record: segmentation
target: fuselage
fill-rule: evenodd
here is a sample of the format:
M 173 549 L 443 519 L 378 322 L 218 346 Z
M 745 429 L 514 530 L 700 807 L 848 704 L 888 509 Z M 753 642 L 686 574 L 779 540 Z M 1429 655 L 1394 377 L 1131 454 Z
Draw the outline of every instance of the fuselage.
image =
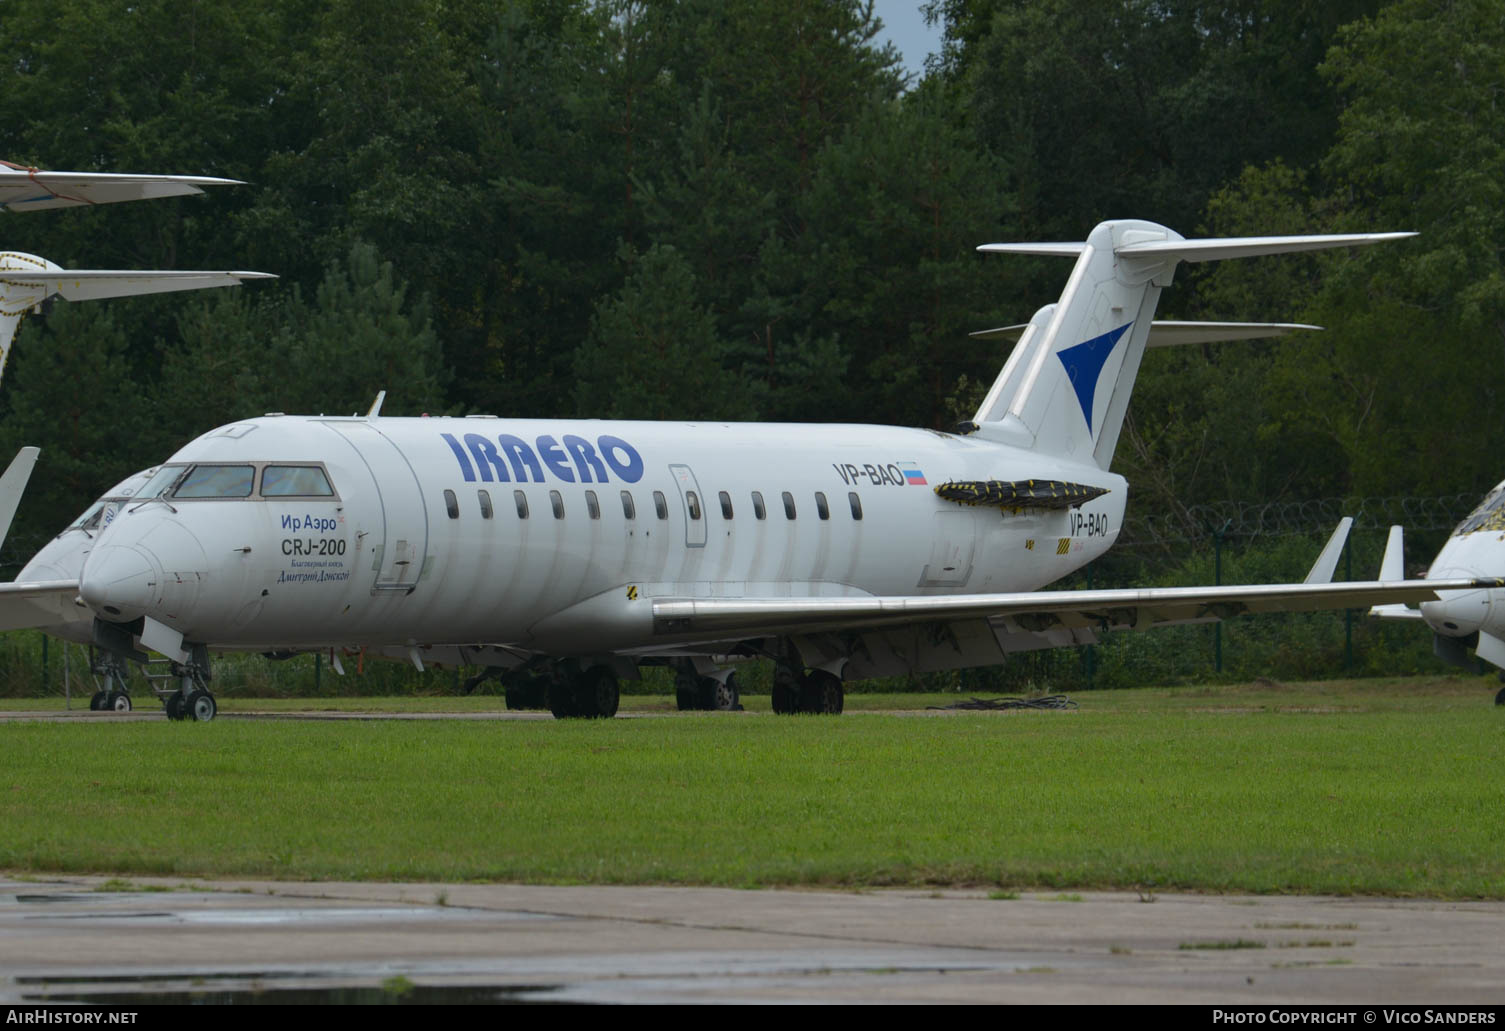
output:
M 1427 573 L 1429 579 L 1493 577 L 1505 572 L 1505 506 L 1505 482 L 1494 488 L 1467 518 L 1457 527 L 1434 559 Z M 1481 590 L 1449 592 L 1437 601 L 1421 603 L 1420 608 L 1423 618 L 1435 633 L 1450 637 L 1467 637 L 1478 632 L 1505 639 L 1505 590 Z
M 767 597 L 954 594 L 1031 590 L 1061 577 L 1108 550 L 1122 526 L 1126 484 L 1115 474 L 971 437 L 880 426 L 534 420 L 267 416 L 221 427 L 182 447 L 94 542 L 81 576 L 81 595 L 96 615 L 121 624 L 146 615 L 201 643 L 245 648 L 494 643 L 560 654 L 590 654 L 640 647 L 649 630 L 643 600 L 664 597 Z M 1077 508 L 1051 510 L 964 506 L 937 497 L 932 488 L 945 481 L 1031 479 L 1081 481 L 1109 492 Z

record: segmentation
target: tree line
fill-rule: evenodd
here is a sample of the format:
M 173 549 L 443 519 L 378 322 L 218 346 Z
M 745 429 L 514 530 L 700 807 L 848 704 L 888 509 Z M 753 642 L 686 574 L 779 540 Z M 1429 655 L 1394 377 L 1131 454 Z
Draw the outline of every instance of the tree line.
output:
M 1415 240 L 1348 253 L 1181 267 L 1161 317 L 1310 321 L 1329 328 L 1309 338 L 1155 352 L 1146 358 L 1115 465 L 1136 485 L 1134 503 L 1178 511 L 1214 501 L 1480 492 L 1505 475 L 1499 402 L 1505 341 L 1505 152 L 1505 11 L 1487 0 L 1115 0 L 931 0 L 945 43 L 922 76 L 907 76 L 862 0 L 267 0 L 253 5 L 220 0 L 6 4 L 0 23 L 0 157 L 47 168 L 224 175 L 250 184 L 201 197 L 4 218 L 5 244 L 72 267 L 250 268 L 283 277 L 242 289 L 68 305 L 27 321 L 0 389 L 0 447 L 43 446 L 43 462 L 19 518 L 22 532 L 54 533 L 106 487 L 217 424 L 266 411 L 356 413 L 387 389 L 386 413 L 879 422 L 945 428 L 969 413 L 1007 355 L 967 333 L 1024 319 L 1057 296 L 1068 268 L 1061 261 L 977 256 L 985 241 L 1077 239 L 1107 217 L 1149 217 L 1189 236 L 1415 229 Z

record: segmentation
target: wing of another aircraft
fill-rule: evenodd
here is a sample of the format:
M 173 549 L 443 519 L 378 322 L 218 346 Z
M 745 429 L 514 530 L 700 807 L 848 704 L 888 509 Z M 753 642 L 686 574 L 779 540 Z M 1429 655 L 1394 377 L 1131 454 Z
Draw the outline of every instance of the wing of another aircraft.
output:
M 58 624 L 72 618 L 79 587 L 77 580 L 58 581 L 15 582 L 0 584 L 0 631 L 5 631 Z

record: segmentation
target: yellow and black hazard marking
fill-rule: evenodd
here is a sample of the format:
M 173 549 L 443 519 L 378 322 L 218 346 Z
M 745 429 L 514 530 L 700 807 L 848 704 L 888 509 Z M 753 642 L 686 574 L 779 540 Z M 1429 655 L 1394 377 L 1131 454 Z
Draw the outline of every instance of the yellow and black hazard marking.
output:
M 1070 548 L 1071 538 L 1060 538 L 1056 551 L 1056 555 L 1066 555 Z
M 991 480 L 985 481 L 948 481 L 935 487 L 934 492 L 944 499 L 967 505 L 987 505 L 1020 509 L 1061 509 L 1083 505 L 1109 492 L 1106 488 L 1062 481 L 1029 479 L 1012 481 Z
M 626 592 L 628 600 L 636 601 L 638 597 L 638 589 L 636 585 L 632 585 L 628 587 Z

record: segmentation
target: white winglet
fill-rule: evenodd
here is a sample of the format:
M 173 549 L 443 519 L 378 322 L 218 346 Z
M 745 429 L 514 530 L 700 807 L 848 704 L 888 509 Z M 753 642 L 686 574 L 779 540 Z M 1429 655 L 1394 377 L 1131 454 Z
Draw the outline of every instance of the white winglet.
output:
M 1303 583 L 1331 583 L 1332 579 L 1353 522 L 1352 517 L 1343 517 L 1339 523 L 1305 579 Z
M 0 544 L 4 541 L 39 454 L 39 447 L 28 446 L 20 449 L 0 479 Z

